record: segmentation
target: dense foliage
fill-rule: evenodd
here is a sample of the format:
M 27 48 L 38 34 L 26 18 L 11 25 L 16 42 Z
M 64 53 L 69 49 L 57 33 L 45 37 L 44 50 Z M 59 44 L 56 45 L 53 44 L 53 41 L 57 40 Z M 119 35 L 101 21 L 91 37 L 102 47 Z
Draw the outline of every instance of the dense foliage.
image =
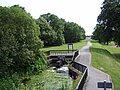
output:
M 105 0 L 103 3 L 103 7 L 101 8 L 101 12 L 99 16 L 98 17 L 98 24 L 97 24 L 94 32 L 93 33 L 93 38 L 97 39 L 100 41 L 98 42 L 103 42 L 108 44 L 111 40 L 114 40 L 119 47 L 120 45 L 120 1 L 118 0 Z
M 63 19 L 62 18 L 58 18 L 56 15 L 48 13 L 49 14 L 44 14 L 39 17 L 36 21 L 40 28 L 41 35 L 40 38 L 44 41 L 44 45 L 46 46 L 61 45 L 65 43 L 69 43 L 78 42 L 82 39 L 85 39 L 85 32 L 83 28 L 77 24 L 72 22 L 67 22 Z
M 43 39 L 44 43 L 44 46 L 50 46 L 54 45 L 55 41 L 57 37 L 56 33 L 48 23 L 46 19 L 41 17 L 40 18 L 36 20 L 36 23 L 39 25 L 41 34 L 39 37 L 39 39 L 40 37 L 42 41 Z
M 78 42 L 82 39 L 85 39 L 85 33 L 84 29 L 79 26 L 78 24 L 71 22 L 66 22 L 65 26 L 65 30 L 64 28 L 65 32 L 64 30 L 65 42 L 68 43 Z
M 14 73 L 15 72 L 25 72 L 25 73 L 29 71 L 36 71 L 40 70 L 44 68 L 46 64 L 45 58 L 42 52 L 39 51 L 40 47 L 44 46 L 43 45 L 43 42 L 40 40 L 38 36 L 40 35 L 39 27 L 34 20 L 24 9 L 25 8 L 20 7 L 17 5 L 10 7 L 0 7 L 0 76 L 3 76 Z
M 48 13 L 49 14 L 44 14 L 39 17 L 39 19 L 37 19 L 37 21 L 39 25 L 41 33 L 41 37 L 40 38 L 44 41 L 44 45 L 47 46 L 61 45 L 65 43 L 63 31 L 64 31 L 64 23 L 65 21 L 64 20 L 57 17 L 56 15 Z

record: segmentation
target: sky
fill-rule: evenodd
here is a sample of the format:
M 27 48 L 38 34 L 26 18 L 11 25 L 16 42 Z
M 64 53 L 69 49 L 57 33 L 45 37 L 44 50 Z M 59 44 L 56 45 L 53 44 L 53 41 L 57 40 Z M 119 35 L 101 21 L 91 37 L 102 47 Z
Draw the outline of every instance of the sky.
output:
M 66 21 L 73 22 L 77 23 L 79 25 L 85 29 L 86 35 L 92 35 L 93 30 L 94 32 L 94 27 L 96 26 L 97 22 L 97 18 L 101 11 L 100 7 L 101 7 L 104 0 L 0 0 L 0 6 L 10 6 L 18 4 L 23 7 L 24 7 L 26 11 L 30 13 L 35 19 L 39 18 L 40 15 L 48 13 L 54 14 L 58 16 L 60 18 L 62 18 L 66 20 Z

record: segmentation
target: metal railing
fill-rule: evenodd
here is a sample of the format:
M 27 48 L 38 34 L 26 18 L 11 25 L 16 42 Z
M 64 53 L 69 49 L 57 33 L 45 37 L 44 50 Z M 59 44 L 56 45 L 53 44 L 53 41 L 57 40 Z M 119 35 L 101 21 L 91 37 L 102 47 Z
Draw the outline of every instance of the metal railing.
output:
M 84 72 L 85 71 L 87 67 L 79 63 L 75 62 L 73 62 L 72 66 L 76 69 L 82 72 L 83 74 Z
M 83 90 L 83 88 L 88 76 L 88 68 L 86 68 L 78 84 L 76 88 L 74 89 L 77 90 Z
M 82 72 L 83 74 L 76 88 L 74 89 L 77 90 L 83 90 L 83 88 L 88 76 L 88 68 L 86 66 L 76 62 L 75 61 L 77 58 L 79 54 L 79 51 L 76 51 L 74 54 L 73 59 L 72 66 L 76 69 Z
M 72 61 L 74 62 L 76 58 L 79 54 L 79 51 L 75 51 L 73 56 Z

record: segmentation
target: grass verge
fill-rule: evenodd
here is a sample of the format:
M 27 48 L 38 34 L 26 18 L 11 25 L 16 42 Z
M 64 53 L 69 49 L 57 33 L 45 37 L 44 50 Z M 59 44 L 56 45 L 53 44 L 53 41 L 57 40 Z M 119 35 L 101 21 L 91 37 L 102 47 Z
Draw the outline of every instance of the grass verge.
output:
M 82 76 L 82 73 L 79 73 L 78 78 L 75 80 L 71 80 L 73 81 L 72 86 L 70 89 L 71 90 L 75 90 L 75 89 L 77 86 Z
M 50 47 L 42 48 L 39 50 L 43 51 L 56 50 L 68 50 L 68 44 L 65 44 L 60 46 L 56 46 Z M 82 41 L 75 43 L 73 43 L 73 49 L 77 49 L 78 50 L 82 48 L 82 47 L 86 45 L 87 41 L 83 40 Z
M 119 58 L 120 52 L 120 48 L 114 48 L 111 46 L 102 45 L 98 43 L 94 42 L 93 41 L 93 46 L 91 47 L 92 61 L 92 65 L 98 69 L 102 70 L 104 72 L 108 73 L 111 77 L 114 85 L 114 89 L 116 90 L 120 90 L 120 56 Z M 117 57 L 113 54 L 116 54 L 116 52 L 118 56 Z

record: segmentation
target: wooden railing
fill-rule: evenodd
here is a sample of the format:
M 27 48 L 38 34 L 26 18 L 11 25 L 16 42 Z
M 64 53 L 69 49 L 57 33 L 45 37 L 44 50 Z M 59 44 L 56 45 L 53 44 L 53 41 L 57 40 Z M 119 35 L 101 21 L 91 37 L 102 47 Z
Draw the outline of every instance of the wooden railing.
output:
M 76 50 L 51 50 L 46 52 L 48 56 L 49 55 L 60 55 L 64 54 L 65 55 L 70 54 L 74 54 L 75 51 L 78 51 Z

